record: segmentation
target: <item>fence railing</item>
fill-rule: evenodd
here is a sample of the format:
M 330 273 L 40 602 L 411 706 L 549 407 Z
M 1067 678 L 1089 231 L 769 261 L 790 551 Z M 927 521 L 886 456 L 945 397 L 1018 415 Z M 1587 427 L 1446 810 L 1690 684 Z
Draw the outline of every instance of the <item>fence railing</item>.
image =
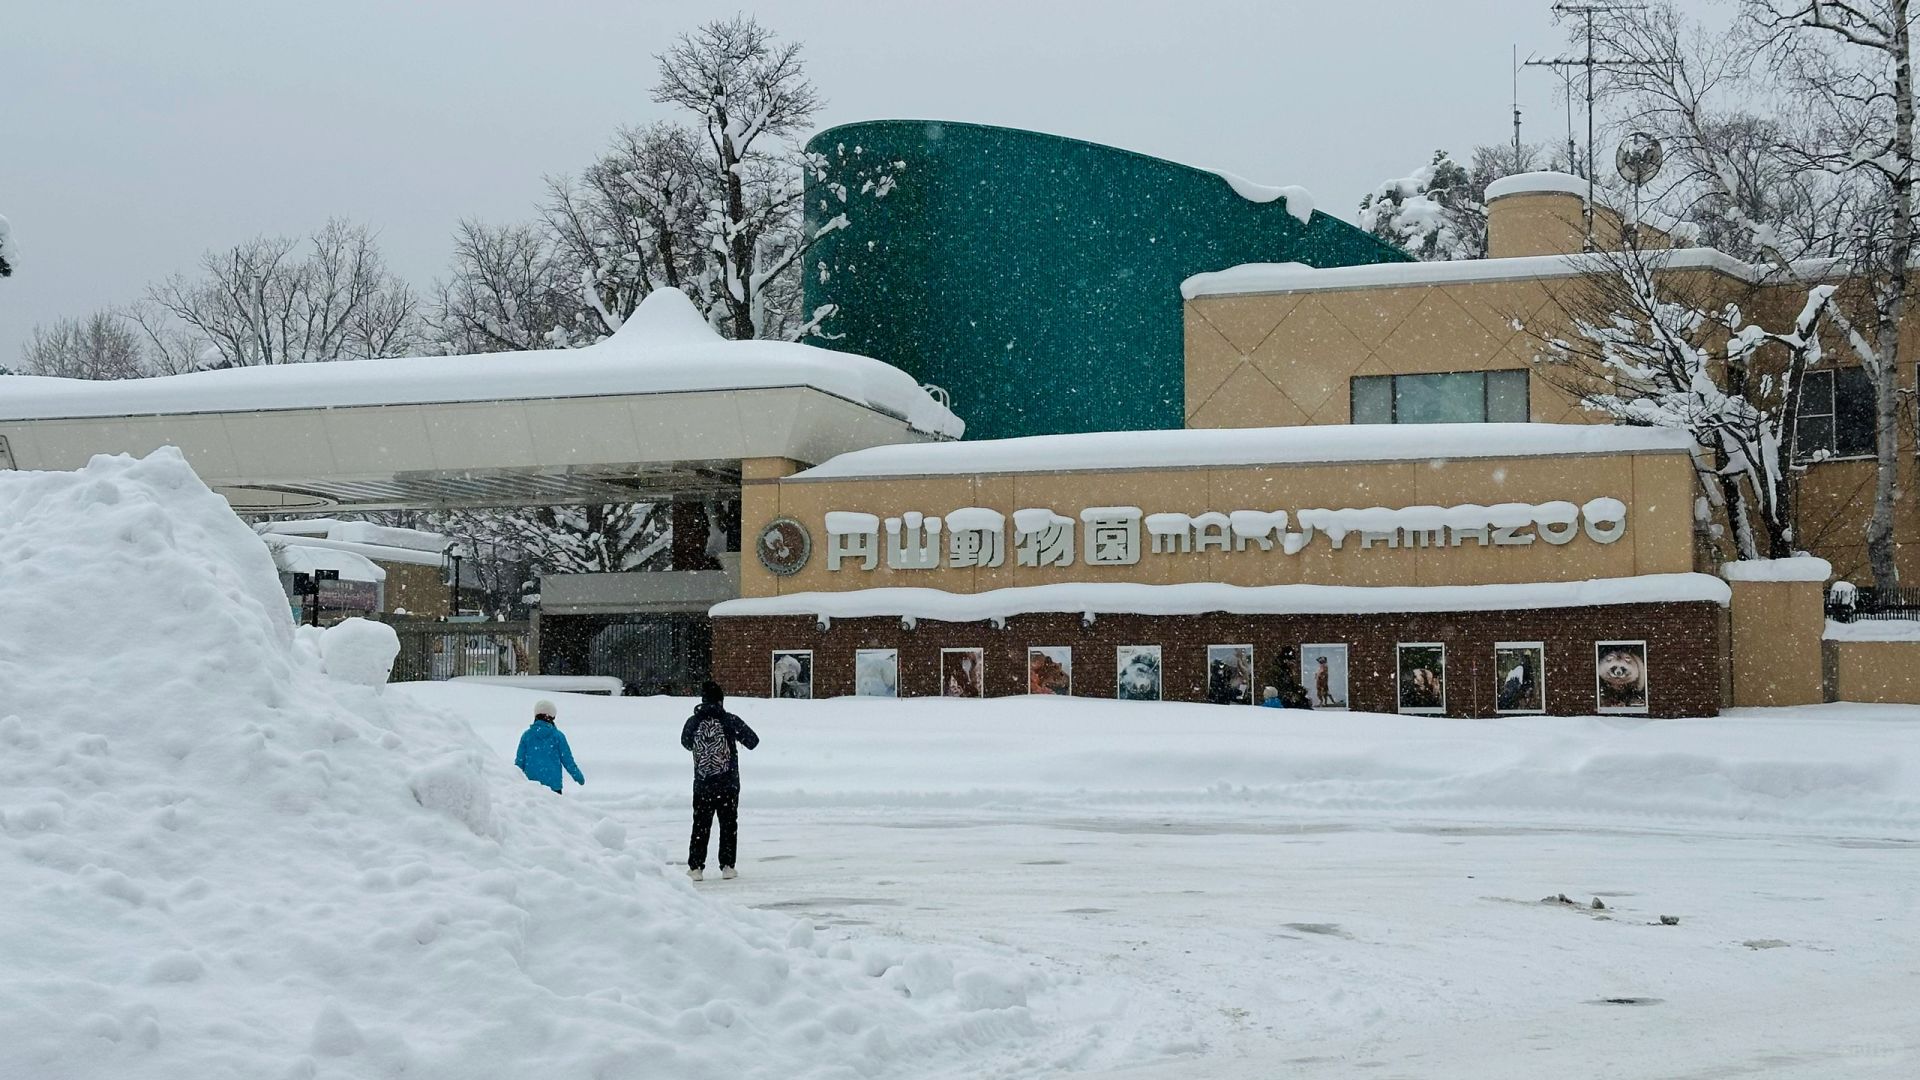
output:
M 1920 620 L 1920 587 L 1858 587 L 1842 582 L 1829 588 L 1826 603 L 1827 617 L 1840 622 L 1887 620 Z
M 531 623 L 521 622 L 457 623 L 391 620 L 401 646 L 391 677 L 393 681 L 440 681 L 464 675 L 516 675 L 533 673 Z

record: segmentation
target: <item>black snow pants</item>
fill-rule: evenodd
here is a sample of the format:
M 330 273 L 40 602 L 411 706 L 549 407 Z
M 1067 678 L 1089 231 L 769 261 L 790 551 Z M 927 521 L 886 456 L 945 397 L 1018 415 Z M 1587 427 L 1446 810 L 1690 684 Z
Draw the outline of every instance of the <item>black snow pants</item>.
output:
M 740 792 L 739 774 L 733 770 L 719 776 L 705 779 L 696 779 L 693 794 L 693 820 L 687 866 L 692 869 L 704 869 L 713 817 L 718 815 L 720 831 L 718 861 L 720 868 L 732 868 L 735 864 L 737 845 L 737 816 Z

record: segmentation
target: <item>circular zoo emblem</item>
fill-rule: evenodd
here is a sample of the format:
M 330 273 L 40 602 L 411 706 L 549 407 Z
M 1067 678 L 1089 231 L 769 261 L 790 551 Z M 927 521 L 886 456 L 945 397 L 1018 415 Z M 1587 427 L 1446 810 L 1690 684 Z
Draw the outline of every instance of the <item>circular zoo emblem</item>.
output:
M 756 545 L 758 557 L 763 566 L 776 575 L 791 575 L 804 567 L 810 557 L 811 543 L 810 535 L 804 525 L 793 519 L 784 517 L 773 520 L 762 530 Z

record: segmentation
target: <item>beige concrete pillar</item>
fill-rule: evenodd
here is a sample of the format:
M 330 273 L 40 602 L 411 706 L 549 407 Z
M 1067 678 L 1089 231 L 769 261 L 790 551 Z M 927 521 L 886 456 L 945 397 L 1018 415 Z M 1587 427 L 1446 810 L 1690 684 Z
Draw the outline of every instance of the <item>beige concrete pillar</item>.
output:
M 800 471 L 804 466 L 799 462 L 785 458 L 747 458 L 741 460 L 741 527 L 740 594 L 742 598 L 775 596 L 779 593 L 779 578 L 762 565 L 755 551 L 756 543 L 765 526 L 780 515 L 780 479 Z
M 1731 586 L 1730 634 L 1733 705 L 1738 706 L 1783 706 L 1821 703 L 1824 699 L 1822 662 L 1825 583 L 1832 567 L 1822 559 L 1806 557 L 1782 560 L 1760 560 L 1725 564 L 1722 571 Z

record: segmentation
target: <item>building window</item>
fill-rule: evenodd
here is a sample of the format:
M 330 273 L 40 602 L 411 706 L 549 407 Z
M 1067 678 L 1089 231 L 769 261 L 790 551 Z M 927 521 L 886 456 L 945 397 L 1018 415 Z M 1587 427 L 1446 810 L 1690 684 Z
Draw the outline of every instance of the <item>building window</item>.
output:
M 1530 420 L 1528 374 L 1525 370 L 1490 371 L 1354 377 L 1351 382 L 1351 422 L 1357 424 L 1383 424 L 1523 422 Z
M 1805 376 L 1795 438 L 1795 455 L 1801 461 L 1873 456 L 1875 449 L 1875 402 L 1872 384 L 1862 367 L 1807 372 Z

